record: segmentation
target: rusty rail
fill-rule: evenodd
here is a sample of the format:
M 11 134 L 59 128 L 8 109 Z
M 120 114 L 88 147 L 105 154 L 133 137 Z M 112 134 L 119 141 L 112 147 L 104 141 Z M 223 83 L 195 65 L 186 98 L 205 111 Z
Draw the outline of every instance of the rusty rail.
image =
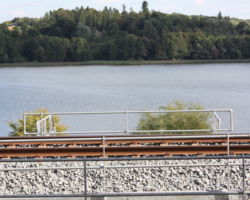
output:
M 163 156 L 186 155 L 233 155 L 250 154 L 250 135 L 236 135 L 238 134 L 231 135 L 225 134 L 223 135 L 175 135 L 165 136 L 161 135 L 157 136 L 125 136 L 117 137 L 113 136 L 107 137 L 102 136 L 92 137 L 71 137 L 67 136 L 55 137 L 8 137 L 0 138 L 0 157 L 3 158 L 30 157 L 80 157 L 84 156 L 99 157 L 126 156 Z
M 96 157 L 123 156 L 162 156 L 185 155 L 227 155 L 227 146 L 225 145 L 215 146 L 217 145 L 209 146 L 198 146 L 146 146 L 110 147 L 105 147 L 105 155 L 103 155 L 103 147 L 87 147 L 83 148 L 79 147 L 72 147 L 66 148 L 64 147 L 60 148 L 56 147 L 52 148 L 6 148 L 0 149 L 0 157 L 53 157 L 71 157 L 92 156 Z M 244 154 L 250 154 L 250 145 L 234 145 L 230 147 L 230 153 L 235 155 Z

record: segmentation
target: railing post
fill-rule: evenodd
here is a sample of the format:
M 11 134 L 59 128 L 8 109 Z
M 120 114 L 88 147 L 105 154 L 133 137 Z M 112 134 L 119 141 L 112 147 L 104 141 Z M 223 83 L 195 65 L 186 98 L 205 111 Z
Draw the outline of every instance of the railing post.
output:
M 44 133 L 44 128 L 42 122 L 40 124 L 40 134 L 41 136 L 43 131 Z M 40 113 L 40 120 L 42 120 L 42 113 Z
M 52 132 L 52 125 L 51 114 L 48 120 L 49 120 L 49 134 L 53 133 Z
M 52 116 L 52 126 L 53 130 L 52 130 L 54 134 L 55 136 L 56 134 L 56 126 L 55 121 L 53 115 Z
M 106 172 L 105 165 L 105 161 L 103 161 L 103 193 L 105 193 L 106 189 Z
M 216 115 L 215 110 L 213 110 L 213 111 L 213 123 L 212 130 L 212 134 L 215 134 L 216 118 L 215 114 Z
M 126 111 L 126 134 L 128 134 L 129 124 L 129 123 L 128 120 L 129 122 L 128 115 L 128 111 Z
M 103 157 L 106 157 L 106 151 L 105 147 L 106 145 L 105 140 L 105 136 L 103 136 L 102 139 L 103 153 Z
M 246 179 L 245 174 L 245 160 L 246 159 L 242 158 L 242 180 L 243 178 L 242 182 L 242 186 L 243 194 L 242 192 L 243 196 L 243 200 L 247 199 L 246 198 L 245 191 L 245 177 Z
M 227 182 L 228 186 L 226 187 L 228 187 L 228 191 L 229 193 L 231 189 L 230 186 L 230 180 L 231 176 L 230 167 L 230 160 L 228 157 L 227 164 L 228 177 L 226 178 L 228 178 Z
M 84 160 L 84 190 L 85 200 L 87 200 L 87 162 L 88 161 Z
M 230 114 L 230 128 L 232 132 L 233 130 L 233 110 L 231 109 L 229 110 Z
M 43 134 L 44 136 L 47 135 L 47 120 L 44 120 L 44 121 L 43 125 L 44 123 L 43 127 L 44 125 L 44 130 Z
M 230 187 L 230 179 L 231 175 L 230 170 L 230 159 L 228 159 L 227 167 L 228 173 L 228 191 L 229 193 L 231 188 Z M 230 154 L 230 142 L 229 133 L 227 133 L 227 156 L 231 155 Z
M 37 135 L 41 135 L 41 129 L 39 121 L 37 123 L 36 121 L 37 131 Z
M 23 121 L 24 131 L 24 135 L 28 134 L 27 133 L 26 128 L 26 114 L 24 112 L 23 117 Z

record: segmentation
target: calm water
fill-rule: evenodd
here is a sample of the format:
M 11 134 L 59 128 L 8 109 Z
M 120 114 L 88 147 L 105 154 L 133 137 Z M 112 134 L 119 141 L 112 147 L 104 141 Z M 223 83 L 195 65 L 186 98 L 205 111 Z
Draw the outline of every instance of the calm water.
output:
M 161 65 L 139 66 L 101 66 L 79 67 L 57 67 L 51 68 L 47 67 L 31 68 L 20 67 L 18 68 L 0 68 L 0 135 L 7 135 L 9 129 L 6 122 L 11 120 L 15 120 L 22 117 L 23 112 L 35 110 L 39 108 L 48 108 L 51 112 L 68 111 L 99 111 L 122 110 L 157 110 L 159 106 L 168 104 L 176 100 L 180 100 L 186 102 L 198 102 L 208 109 L 217 108 L 230 108 L 234 110 L 235 126 L 235 131 L 240 132 L 250 131 L 250 64 L 197 64 L 195 65 L 171 65 L 167 66 Z

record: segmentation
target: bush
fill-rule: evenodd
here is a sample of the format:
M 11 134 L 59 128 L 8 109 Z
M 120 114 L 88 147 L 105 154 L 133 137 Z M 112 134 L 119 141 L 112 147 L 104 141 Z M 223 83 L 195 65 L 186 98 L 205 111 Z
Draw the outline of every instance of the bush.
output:
M 8 124 L 12 129 L 12 130 L 9 134 L 9 136 L 24 136 L 24 123 L 23 119 L 18 119 L 17 122 L 8 122 Z M 36 123 L 39 119 L 40 121 L 40 115 L 29 115 L 26 119 L 26 131 L 29 132 L 37 132 Z M 53 118 L 55 123 L 57 132 L 61 132 L 67 130 L 67 127 L 61 124 L 60 123 L 60 119 L 58 116 L 54 116 L 54 118 Z M 50 112 L 46 109 L 39 109 L 33 112 L 31 113 L 48 113 Z M 46 117 L 48 115 L 43 115 L 43 117 Z
M 180 112 L 176 113 L 161 113 L 157 114 L 145 113 L 139 121 L 137 128 L 137 130 L 179 130 L 202 129 L 211 129 L 211 114 L 206 112 L 187 112 L 185 113 Z M 166 107 L 162 106 L 161 105 L 160 110 L 166 111 L 171 110 L 202 110 L 203 108 L 201 105 L 192 103 L 185 104 L 185 103 L 178 101 L 177 101 L 173 103 L 175 104 L 170 104 Z M 191 133 L 189 132 L 178 132 L 181 133 Z M 155 134 L 152 131 L 151 134 Z M 205 132 L 208 133 L 212 133 L 210 132 Z M 170 132 L 166 132 L 164 133 L 168 133 Z

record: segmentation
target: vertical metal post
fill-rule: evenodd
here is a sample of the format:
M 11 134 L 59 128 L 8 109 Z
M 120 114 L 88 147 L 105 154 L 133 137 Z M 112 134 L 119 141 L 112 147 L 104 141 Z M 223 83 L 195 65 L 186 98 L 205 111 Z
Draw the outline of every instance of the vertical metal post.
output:
M 36 123 L 37 129 L 37 135 L 41 135 L 41 128 L 39 122 Z
M 106 172 L 105 165 L 105 161 L 103 161 L 103 193 L 105 193 L 106 189 L 106 175 L 105 177 Z
M 41 121 L 40 128 L 40 134 L 41 136 L 44 131 L 43 123 Z M 42 113 L 40 113 L 40 120 L 42 120 Z
M 126 111 L 126 134 L 128 134 L 129 124 L 128 111 Z
M 53 114 L 52 117 L 52 127 L 54 135 L 56 135 L 56 125 Z
M 218 133 L 220 133 L 221 127 L 221 120 L 218 116 L 218 130 L 219 128 Z
M 232 132 L 233 129 L 233 110 L 231 109 L 229 110 L 230 114 L 230 128 Z
M 230 186 L 230 179 L 231 175 L 230 170 L 230 159 L 227 160 L 227 164 L 228 178 L 227 176 L 228 180 L 227 179 L 228 183 L 228 191 L 229 193 L 231 189 Z M 227 156 L 231 155 L 230 154 L 230 141 L 229 134 L 227 134 Z
M 84 190 L 85 200 L 87 200 L 87 162 L 85 159 L 84 164 Z
M 24 131 L 24 135 L 28 134 L 27 133 L 26 128 L 26 114 L 24 112 L 23 117 L 23 121 Z
M 214 110 L 213 111 L 213 120 L 212 133 L 215 134 L 216 120 L 216 114 Z
M 230 153 L 230 136 L 228 132 L 227 134 L 227 154 L 229 157 Z
M 52 116 L 50 114 L 49 119 L 49 134 L 52 134 L 52 117 L 51 119 Z
M 44 133 L 43 131 L 44 136 L 47 135 L 47 120 L 44 120 Z
M 242 158 L 242 179 L 243 177 L 242 184 L 243 196 L 243 200 L 247 199 L 244 197 L 246 197 L 245 194 L 245 177 L 246 179 L 245 174 L 245 160 L 246 159 Z
M 105 145 L 106 147 L 105 140 L 105 136 L 103 136 L 102 144 L 103 148 L 103 157 L 106 157 L 106 152 Z
M 230 186 L 230 180 L 231 176 L 230 167 L 230 159 L 228 159 L 227 162 L 227 169 L 228 173 L 227 180 L 227 185 L 228 191 L 229 193 L 231 189 Z

